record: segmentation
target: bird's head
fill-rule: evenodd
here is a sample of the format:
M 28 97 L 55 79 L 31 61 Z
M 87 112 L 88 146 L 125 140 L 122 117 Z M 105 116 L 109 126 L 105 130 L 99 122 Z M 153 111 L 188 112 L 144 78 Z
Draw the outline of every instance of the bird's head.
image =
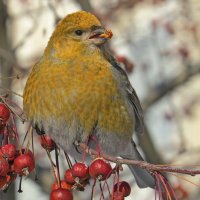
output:
M 61 53 L 66 53 L 67 50 L 76 52 L 80 48 L 84 49 L 89 47 L 95 47 L 103 45 L 106 41 L 112 37 L 112 33 L 110 30 L 106 30 L 101 24 L 101 23 L 95 16 L 90 13 L 83 11 L 79 11 L 74 13 L 67 15 L 64 19 L 60 21 L 55 30 L 49 42 L 51 44 L 52 44 L 56 51 L 58 51 Z

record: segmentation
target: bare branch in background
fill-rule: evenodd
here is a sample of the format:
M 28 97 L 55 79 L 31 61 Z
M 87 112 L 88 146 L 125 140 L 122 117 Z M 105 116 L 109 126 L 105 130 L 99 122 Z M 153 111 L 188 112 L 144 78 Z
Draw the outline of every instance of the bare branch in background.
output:
M 170 80 L 167 80 L 166 83 L 163 83 L 162 88 L 159 90 L 157 90 L 151 91 L 149 95 L 146 96 L 148 96 L 142 103 L 144 111 L 146 111 L 149 107 L 157 102 L 166 95 L 170 92 L 174 91 L 176 89 L 184 84 L 188 81 L 194 76 L 200 73 L 200 65 L 190 66 L 191 68 L 189 71 L 187 70 L 182 71 L 178 76 Z
M 81 7 L 82 9 L 88 12 L 94 13 L 94 11 L 92 6 L 89 0 L 75 0 Z
M 48 1 L 48 5 L 50 9 L 53 13 L 55 18 L 55 24 L 57 24 L 61 18 L 59 16 L 54 5 L 53 5 L 51 1 Z
M 12 52 L 11 51 L 10 45 L 8 41 L 7 34 L 6 25 L 6 21 L 8 17 L 6 5 L 2 2 L 4 1 L 0 1 L 0 56 L 1 64 L 0 62 L 1 72 L 1 76 L 5 76 L 6 77 L 11 75 L 12 73 L 12 66 L 14 62 L 15 64 L 15 58 Z M 10 81 L 6 80 L 2 80 L 1 83 L 3 87 L 8 88 L 10 87 L 11 83 Z M 7 62 L 2 62 L 6 60 Z M 7 66 L 3 66 L 3 64 L 5 65 Z
M 27 40 L 35 31 L 38 25 L 37 20 L 33 17 L 31 17 L 33 22 L 32 28 L 29 30 L 28 31 L 24 36 L 20 42 L 12 49 L 12 50 L 15 54 L 17 50 L 25 44 Z
M 6 21 L 8 16 L 7 11 L 7 9 L 3 1 L 0 1 L 0 66 L 1 76 L 3 76 L 7 77 L 12 75 L 12 71 L 13 71 L 12 67 L 11 62 L 7 62 L 5 66 L 5 64 L 2 60 L 8 59 L 9 61 L 11 60 L 13 65 L 15 58 L 13 54 L 12 54 L 10 46 L 8 41 L 7 34 L 6 25 Z M 15 189 L 13 184 L 8 193 L 6 193 L 6 194 L 1 191 L 0 192 L 0 199 L 3 200 L 15 200 Z M 11 84 L 11 81 L 8 79 L 3 79 L 5 80 L 0 80 L 1 86 L 6 88 L 10 88 Z M 4 63 L 4 65 L 2 64 Z
M 142 150 L 143 151 L 145 155 L 145 159 L 149 162 L 154 163 L 161 164 L 165 163 L 164 159 L 161 157 L 152 139 L 151 134 L 149 131 L 149 130 L 145 123 L 144 126 L 144 134 L 137 134 L 136 137 L 137 137 L 139 146 L 141 146 Z

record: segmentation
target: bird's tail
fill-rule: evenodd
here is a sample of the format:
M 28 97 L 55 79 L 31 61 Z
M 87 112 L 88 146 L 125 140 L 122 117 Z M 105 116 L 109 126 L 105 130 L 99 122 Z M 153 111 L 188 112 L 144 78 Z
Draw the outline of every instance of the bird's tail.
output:
M 129 165 L 129 167 L 135 178 L 137 184 L 140 188 L 144 188 L 149 187 L 153 189 L 155 189 L 155 179 L 153 175 L 151 173 L 144 169 L 131 165 Z M 138 151 L 134 142 L 132 142 L 133 144 L 134 154 L 133 152 L 134 156 L 133 155 L 134 159 L 143 161 L 144 160 Z
M 133 166 L 129 166 L 129 167 L 135 178 L 137 184 L 140 188 L 144 188 L 149 187 L 153 189 L 155 189 L 155 180 L 154 178 L 148 171 L 141 168 L 140 168 Z

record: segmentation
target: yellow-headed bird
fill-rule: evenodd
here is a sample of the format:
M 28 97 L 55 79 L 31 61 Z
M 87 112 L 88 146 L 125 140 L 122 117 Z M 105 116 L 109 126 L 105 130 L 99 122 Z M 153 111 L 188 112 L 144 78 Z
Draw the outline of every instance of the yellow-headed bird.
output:
M 138 98 L 128 79 L 126 74 L 116 61 L 106 50 L 104 45 L 111 36 L 111 32 L 103 28 L 99 20 L 93 15 L 84 11 L 80 11 L 68 15 L 60 21 L 51 37 L 43 55 L 40 61 L 34 66 L 25 86 L 24 95 L 24 111 L 28 119 L 33 122 L 37 132 L 42 133 L 47 132 L 56 143 L 73 156 L 77 157 L 77 151 L 74 145 L 75 140 L 85 142 L 91 136 L 95 137 L 104 153 L 115 156 L 120 156 L 124 158 L 142 160 L 132 139 L 132 135 L 134 131 L 139 132 L 143 132 L 143 118 L 142 109 Z M 154 188 L 155 181 L 149 172 L 136 167 L 130 166 L 139 187 L 150 187 Z M 93 141 L 89 139 L 89 145 L 92 145 Z

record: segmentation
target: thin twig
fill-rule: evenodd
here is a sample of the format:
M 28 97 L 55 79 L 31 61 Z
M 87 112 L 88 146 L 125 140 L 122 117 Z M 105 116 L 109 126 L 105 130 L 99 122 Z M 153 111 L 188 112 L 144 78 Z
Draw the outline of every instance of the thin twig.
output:
M 154 164 L 149 163 L 144 161 L 135 160 L 123 159 L 115 157 L 105 154 L 102 153 L 101 156 L 102 157 L 109 161 L 119 164 L 125 164 L 132 165 L 136 166 L 140 168 L 146 169 L 146 170 L 154 172 L 154 171 L 165 172 L 172 172 L 176 173 L 187 174 L 192 176 L 200 174 L 200 170 L 186 169 L 182 168 L 178 168 L 167 166 L 162 166 Z M 98 152 L 90 148 L 88 148 L 88 146 L 82 143 L 79 144 L 79 145 L 82 150 L 85 151 L 92 156 L 98 156 Z
M 72 167 L 72 163 L 67 153 L 64 151 L 64 154 L 68 164 L 69 169 L 73 168 Z
M 187 182 L 199 188 L 200 188 L 200 185 L 189 180 L 185 178 L 172 173 L 169 173 L 172 175 Z
M 15 75 L 11 76 L 7 76 L 7 77 L 0 76 L 0 79 L 16 79 L 14 78 L 19 79 L 20 78 L 19 75 Z
M 5 88 L 4 88 L 0 86 L 0 89 L 7 91 L 9 93 L 11 93 L 23 98 L 23 95 L 17 93 L 9 89 Z M 1 80 L 1 76 L 0 78 Z
M 26 120 L 22 118 L 19 114 L 15 112 L 13 108 L 8 104 L 4 98 L 0 96 L 0 98 L 3 102 L 5 105 L 6 103 L 6 105 L 12 112 L 15 116 L 19 118 L 22 123 L 24 123 Z
M 29 16 L 32 18 L 33 24 L 32 26 L 25 35 L 24 35 L 22 40 L 12 49 L 14 53 L 21 47 L 25 44 L 26 40 L 35 32 L 36 28 L 38 25 L 37 20 L 33 17 Z
M 59 188 L 61 188 L 61 184 L 60 175 L 59 163 L 59 159 L 58 155 L 59 157 L 58 152 L 58 147 L 55 148 L 55 153 L 56 165 L 57 179 Z

